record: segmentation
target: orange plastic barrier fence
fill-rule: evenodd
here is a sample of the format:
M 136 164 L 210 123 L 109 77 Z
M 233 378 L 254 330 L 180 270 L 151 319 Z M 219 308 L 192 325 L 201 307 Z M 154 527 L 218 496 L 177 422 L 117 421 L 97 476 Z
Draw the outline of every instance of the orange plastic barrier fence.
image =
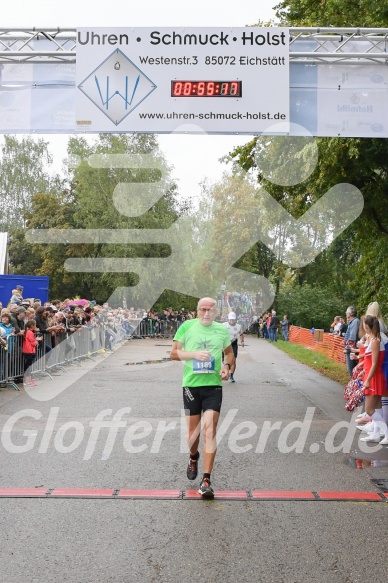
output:
M 321 342 L 315 341 L 311 330 L 306 329 L 293 326 L 291 326 L 289 332 L 289 341 L 298 344 L 308 347 L 315 351 L 323 354 L 334 361 L 344 364 L 346 361 L 344 353 L 344 338 L 337 335 L 328 333 L 323 333 L 323 341 Z

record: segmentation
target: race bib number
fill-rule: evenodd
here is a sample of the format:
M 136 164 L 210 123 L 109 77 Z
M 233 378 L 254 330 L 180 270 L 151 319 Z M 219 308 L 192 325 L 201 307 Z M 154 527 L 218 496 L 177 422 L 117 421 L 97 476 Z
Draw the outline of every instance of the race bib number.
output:
M 210 360 L 205 361 L 201 361 L 193 359 L 193 372 L 197 374 L 209 373 L 213 373 L 215 370 L 215 358 L 211 356 Z

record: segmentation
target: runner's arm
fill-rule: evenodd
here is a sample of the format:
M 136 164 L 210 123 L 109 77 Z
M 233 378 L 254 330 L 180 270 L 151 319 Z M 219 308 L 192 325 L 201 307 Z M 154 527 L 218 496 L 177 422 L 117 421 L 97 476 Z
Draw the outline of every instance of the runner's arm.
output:
M 209 360 L 211 356 L 210 352 L 205 350 L 199 351 L 187 351 L 183 350 L 183 344 L 178 341 L 173 341 L 173 345 L 171 350 L 170 355 L 171 360 L 180 360 L 182 361 L 187 360 L 191 360 L 193 359 L 201 361 L 205 361 Z
M 221 376 L 222 379 L 225 380 L 229 378 L 231 365 L 232 366 L 233 365 L 235 361 L 232 346 L 230 345 L 223 349 L 224 355 L 224 360 L 223 365 L 220 372 Z

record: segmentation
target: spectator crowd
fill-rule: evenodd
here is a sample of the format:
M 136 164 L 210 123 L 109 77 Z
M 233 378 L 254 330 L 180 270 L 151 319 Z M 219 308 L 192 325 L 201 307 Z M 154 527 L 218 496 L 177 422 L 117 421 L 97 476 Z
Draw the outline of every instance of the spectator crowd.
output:
M 160 311 L 149 309 L 120 307 L 114 308 L 105 303 L 99 306 L 94 300 L 78 299 L 52 300 L 43 304 L 38 298 L 23 298 L 23 286 L 16 286 L 6 307 L 0 303 L 0 384 L 9 379 L 14 383 L 24 382 L 28 387 L 37 384 L 34 378 L 33 365 L 43 354 L 49 363 L 51 350 L 62 345 L 61 362 L 54 362 L 60 365 L 80 356 L 77 344 L 81 331 L 87 331 L 87 344 L 82 347 L 81 352 L 87 354 L 94 352 L 98 346 L 100 351 L 113 352 L 115 344 L 125 339 L 157 337 L 172 337 L 183 322 L 196 317 L 196 312 L 182 308 L 177 310 L 170 307 Z M 219 312 L 217 319 L 222 322 L 226 321 L 228 312 L 234 310 L 239 324 L 245 330 L 256 326 L 258 319 L 255 315 L 256 303 L 248 294 L 234 291 L 218 297 Z

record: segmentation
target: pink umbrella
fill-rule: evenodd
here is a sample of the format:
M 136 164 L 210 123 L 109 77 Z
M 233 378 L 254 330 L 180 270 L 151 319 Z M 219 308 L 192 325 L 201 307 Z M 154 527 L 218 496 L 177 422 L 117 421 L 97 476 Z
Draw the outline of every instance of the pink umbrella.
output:
M 81 299 L 77 300 L 74 300 L 70 301 L 68 305 L 84 306 L 89 304 L 89 300 L 85 299 Z

